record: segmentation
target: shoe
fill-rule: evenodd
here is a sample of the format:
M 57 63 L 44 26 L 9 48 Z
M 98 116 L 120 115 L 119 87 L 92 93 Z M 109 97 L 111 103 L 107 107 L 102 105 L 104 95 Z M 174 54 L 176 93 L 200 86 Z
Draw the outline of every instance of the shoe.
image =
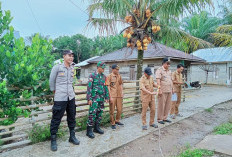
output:
M 164 121 L 158 121 L 158 123 L 162 124 L 166 124 L 165 123 Z
M 124 126 L 124 124 L 120 122 L 115 122 L 117 125 Z
M 158 128 L 158 125 L 154 124 L 150 125 L 151 127 Z
M 175 119 L 176 117 L 176 115 L 170 115 L 170 118 Z
M 104 131 L 101 129 L 100 128 L 99 124 L 96 123 L 94 127 L 94 130 L 93 131 L 100 134 L 104 134 Z
M 142 125 L 142 130 L 147 130 L 147 126 L 145 124 L 143 127 Z
M 57 146 L 56 139 L 56 135 L 51 135 L 51 150 L 53 151 L 57 151 Z
M 176 114 L 176 116 L 181 117 L 182 117 L 184 116 L 180 114 Z
M 86 135 L 90 138 L 92 139 L 96 137 L 95 136 L 92 130 L 92 126 L 87 126 L 87 131 Z
M 172 123 L 171 122 L 173 121 L 171 121 L 167 119 L 168 120 L 164 120 L 164 122 Z
M 75 134 L 75 130 L 73 129 L 71 130 L 70 131 L 70 135 L 69 142 L 74 144 L 75 145 L 79 145 L 80 143 L 80 141 L 76 138 Z
M 116 129 L 116 125 L 112 125 L 111 127 L 114 131 Z

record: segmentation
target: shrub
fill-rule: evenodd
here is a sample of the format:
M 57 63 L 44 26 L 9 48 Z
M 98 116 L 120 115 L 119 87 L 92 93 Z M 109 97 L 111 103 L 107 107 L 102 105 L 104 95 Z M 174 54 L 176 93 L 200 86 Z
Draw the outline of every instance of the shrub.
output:
M 176 157 L 209 157 L 214 155 L 214 152 L 212 151 L 207 150 L 203 149 L 192 149 L 188 148 L 188 149 L 184 151 L 179 155 Z
M 36 143 L 45 141 L 50 139 L 51 134 L 50 133 L 50 126 L 48 125 L 41 125 L 35 124 L 32 129 L 28 132 L 28 135 L 29 139 L 33 142 L 31 143 Z M 57 137 L 61 138 L 62 137 L 64 136 L 66 132 L 63 126 L 61 125 L 59 128 L 57 135 Z
M 214 133 L 217 134 L 223 134 L 221 135 L 226 134 L 231 135 L 232 133 L 232 123 L 225 123 L 223 124 L 222 124 L 214 128 Z

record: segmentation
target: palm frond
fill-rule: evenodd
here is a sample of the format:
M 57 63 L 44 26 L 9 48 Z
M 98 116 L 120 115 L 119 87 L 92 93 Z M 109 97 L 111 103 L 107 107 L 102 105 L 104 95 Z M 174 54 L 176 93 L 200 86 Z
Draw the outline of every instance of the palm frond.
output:
M 217 32 L 220 33 L 228 33 L 232 34 L 232 25 L 221 25 L 223 26 L 219 26 L 217 29 Z
M 183 43 L 183 40 L 186 45 L 187 45 L 188 49 L 188 52 L 191 52 L 196 50 L 199 49 L 213 47 L 215 46 L 211 43 L 201 39 L 193 36 L 187 33 L 183 30 L 174 26 L 168 25 L 166 25 L 162 31 L 162 40 L 166 42 L 164 43 L 173 43 L 171 42 L 179 43 Z
M 108 35 L 113 34 L 117 34 L 117 27 L 114 26 L 117 24 L 117 21 L 113 19 L 103 18 L 92 18 L 88 20 L 87 28 L 90 27 L 94 27 L 96 29 L 98 28 L 99 29 L 99 33 L 102 35 L 104 35 L 106 33 Z
M 162 15 L 162 17 L 169 18 L 170 16 L 174 16 L 177 17 L 180 15 L 182 15 L 187 11 L 191 13 L 195 10 L 197 9 L 199 10 L 203 8 L 207 5 L 212 5 L 212 1 L 210 0 L 163 0 L 159 2 L 155 1 L 154 0 L 151 6 L 153 10 L 159 8 L 159 9 L 156 15 Z
M 224 46 L 228 46 L 228 47 L 232 46 L 232 36 L 231 34 L 221 33 L 213 33 L 211 34 L 214 41 L 214 43 L 215 45 L 223 47 Z
M 102 11 L 102 7 L 103 3 L 92 3 L 94 4 L 90 4 L 88 8 L 87 8 L 89 16 L 89 18 L 92 18 L 94 13 L 100 11 L 101 12 Z

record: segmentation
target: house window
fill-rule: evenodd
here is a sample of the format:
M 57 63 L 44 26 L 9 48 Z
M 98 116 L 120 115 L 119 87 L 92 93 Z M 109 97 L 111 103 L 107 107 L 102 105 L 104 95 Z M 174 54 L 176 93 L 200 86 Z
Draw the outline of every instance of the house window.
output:
M 135 65 L 130 65 L 130 74 L 129 79 L 131 80 L 135 80 Z
M 154 64 L 148 64 L 148 67 L 152 68 L 153 66 L 154 68 Z

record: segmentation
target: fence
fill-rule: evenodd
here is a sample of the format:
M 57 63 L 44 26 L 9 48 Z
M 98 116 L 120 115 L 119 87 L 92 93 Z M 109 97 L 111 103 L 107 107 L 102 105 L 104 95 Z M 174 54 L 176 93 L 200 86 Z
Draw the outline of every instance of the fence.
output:
M 34 104 L 34 101 L 39 98 L 32 97 L 31 99 L 23 100 L 21 101 L 31 101 L 32 104 L 28 106 L 22 106 L 21 109 L 28 109 L 32 110 L 29 118 L 20 117 L 17 122 L 11 125 L 7 126 L 0 126 L 0 140 L 4 143 L 0 147 L 0 151 L 29 144 L 32 142 L 28 138 L 27 131 L 30 131 L 35 124 L 49 124 L 51 119 L 52 111 L 52 103 Z M 137 113 L 141 111 L 141 105 L 139 93 L 139 86 L 135 84 L 139 81 L 124 81 L 123 90 L 124 90 L 123 107 L 123 114 L 125 118 L 129 116 Z M 88 113 L 88 109 L 89 107 L 86 100 L 86 92 L 87 84 L 79 84 L 75 86 L 76 101 L 77 111 L 76 109 L 77 114 L 77 118 L 85 117 Z M 107 103 L 105 106 L 104 112 L 109 112 L 109 106 Z M 185 89 L 182 95 L 182 101 L 185 101 Z M 62 122 L 66 121 L 66 118 L 62 118 Z M 0 121 L 5 119 L 1 118 Z M 46 97 L 52 97 L 51 95 Z M 66 115 L 63 116 L 66 117 Z M 66 125 L 68 124 L 63 124 Z

